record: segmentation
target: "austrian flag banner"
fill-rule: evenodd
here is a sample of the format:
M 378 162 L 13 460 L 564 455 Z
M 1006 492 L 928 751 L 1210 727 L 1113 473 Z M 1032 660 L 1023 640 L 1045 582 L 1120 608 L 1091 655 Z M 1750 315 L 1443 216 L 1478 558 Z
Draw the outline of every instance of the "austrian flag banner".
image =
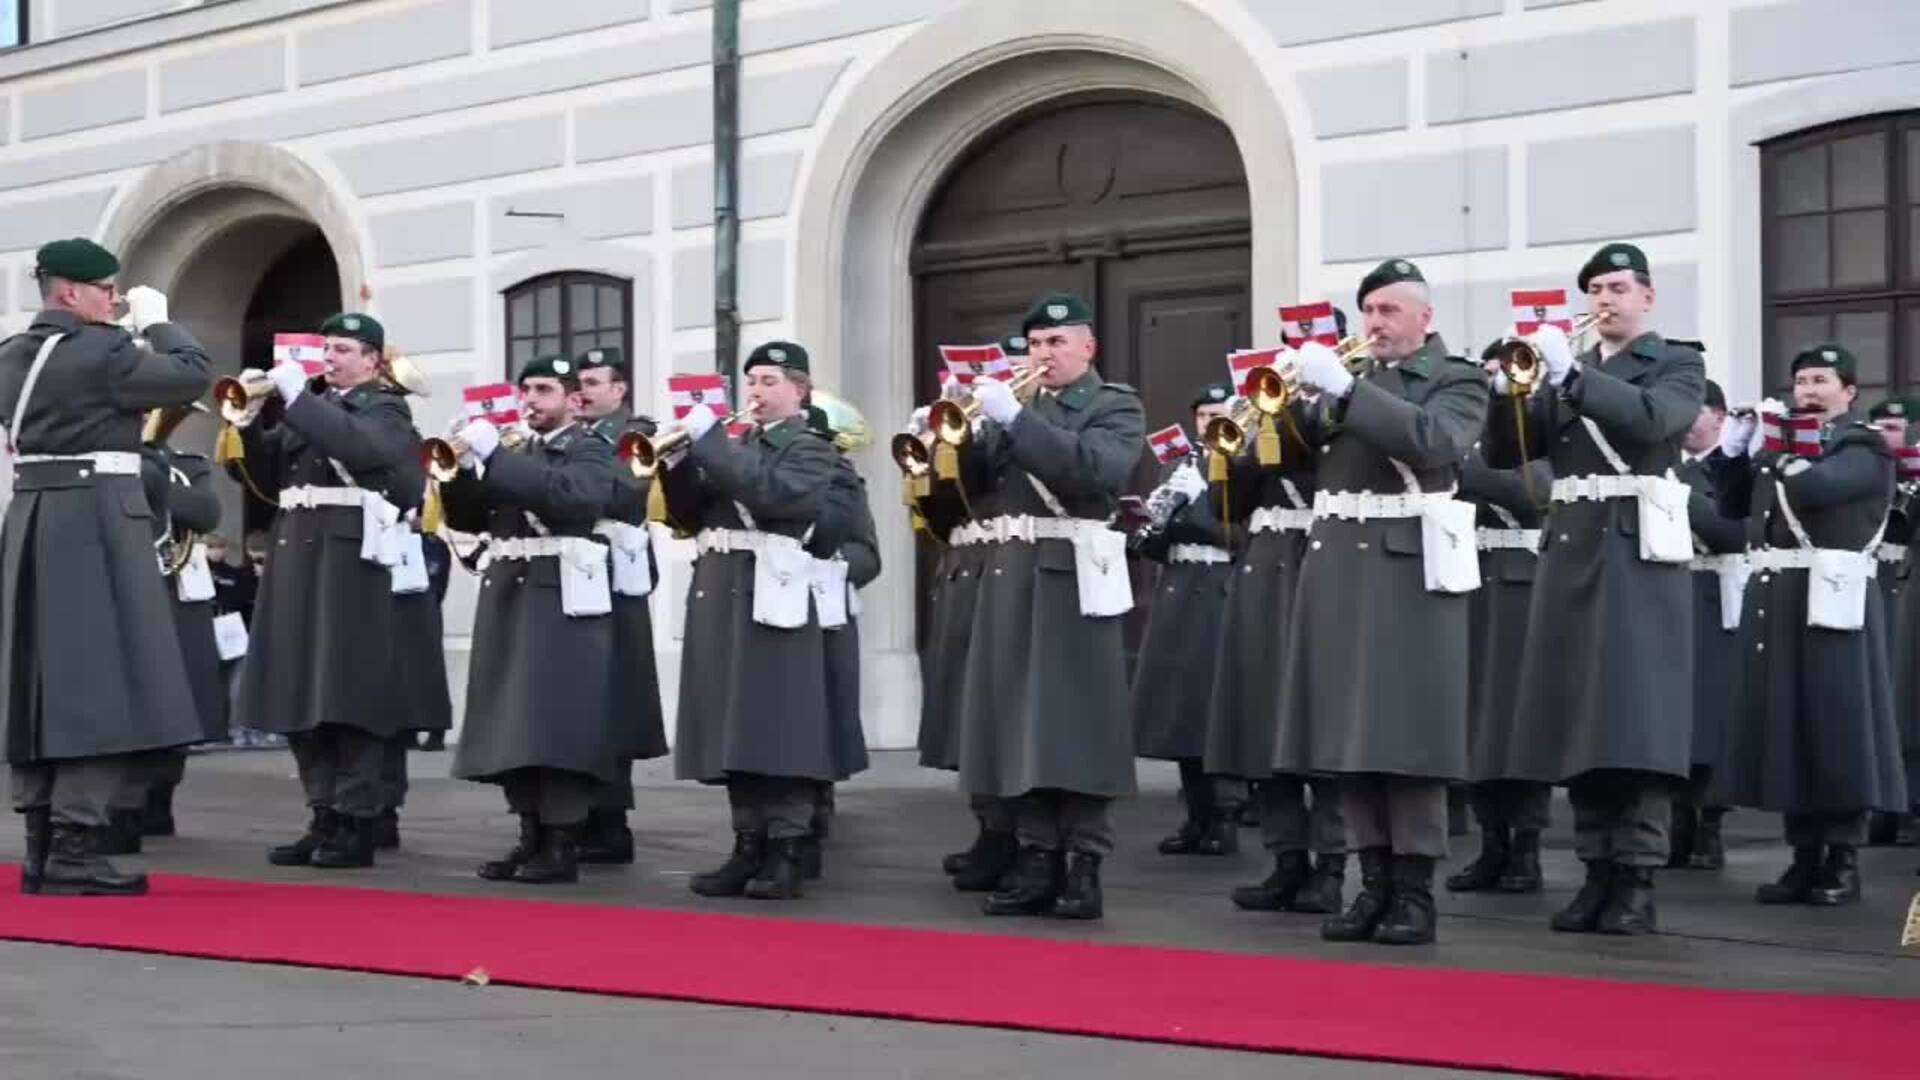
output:
M 1242 393 L 1245 381 L 1249 373 L 1257 367 L 1274 367 L 1279 364 L 1287 350 L 1283 348 L 1260 350 L 1241 350 L 1228 354 L 1227 360 L 1229 367 L 1229 381 L 1237 393 Z
M 1314 303 L 1279 308 L 1283 339 L 1288 347 L 1296 349 L 1309 340 L 1334 348 L 1339 342 L 1338 325 L 1331 302 L 1323 301 Z
M 518 424 L 521 420 L 517 388 L 513 384 L 502 382 L 469 387 L 463 389 L 463 400 L 466 413 L 470 419 L 486 419 L 500 428 Z
M 966 386 L 983 377 L 1007 381 L 1012 378 L 1013 368 L 1012 363 L 998 343 L 974 346 L 940 345 L 939 350 L 947 370 L 960 385 Z
M 1897 458 L 1898 477 L 1902 481 L 1908 481 L 1920 479 L 1920 446 L 1908 446 L 1900 449 Z
M 326 372 L 326 339 L 324 335 L 300 333 L 275 333 L 273 340 L 273 358 L 275 364 L 288 363 L 299 363 L 310 377 L 318 377 Z
M 1572 334 L 1573 322 L 1569 315 L 1566 290 L 1562 289 L 1543 290 L 1513 290 L 1510 295 L 1514 326 L 1522 337 L 1534 333 L 1543 325 L 1549 324 L 1557 326 L 1565 333 Z
M 1148 443 L 1157 461 L 1163 466 L 1192 455 L 1193 447 L 1181 425 L 1173 424 L 1148 435 Z
M 696 405 L 706 404 L 723 418 L 732 412 L 729 404 L 726 378 L 722 375 L 716 374 L 685 374 L 669 376 L 668 383 L 673 419 L 683 421 Z

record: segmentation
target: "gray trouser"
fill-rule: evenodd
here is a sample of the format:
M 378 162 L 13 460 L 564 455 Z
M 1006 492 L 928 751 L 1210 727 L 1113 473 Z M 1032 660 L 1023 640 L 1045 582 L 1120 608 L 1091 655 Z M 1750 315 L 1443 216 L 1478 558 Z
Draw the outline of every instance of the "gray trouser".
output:
M 1448 835 L 1447 784 L 1445 780 L 1378 774 L 1344 774 L 1339 778 L 1342 808 L 1355 849 L 1390 848 L 1395 855 L 1416 855 L 1442 859 L 1446 856 Z
M 596 785 L 592 800 L 592 810 L 596 812 L 609 812 L 622 813 L 635 807 L 634 795 L 631 779 L 631 759 L 616 760 L 616 774 L 620 779 L 611 783 L 603 782 Z
M 1574 813 L 1577 855 L 1583 862 L 1610 861 L 1638 867 L 1664 867 L 1670 854 L 1669 838 L 1674 780 L 1663 775 L 1633 770 L 1594 770 L 1574 778 L 1567 786 Z
M 1550 825 L 1551 785 L 1543 782 L 1516 780 L 1490 780 L 1472 783 L 1468 787 L 1468 796 L 1472 810 L 1483 832 L 1497 829 L 1543 831 Z
M 533 767 L 512 770 L 503 777 L 501 783 L 510 810 L 520 816 L 532 815 L 542 826 L 577 826 L 586 819 L 594 789 L 599 782 L 589 775 L 558 769 Z
M 1259 782 L 1254 794 L 1263 845 L 1274 854 L 1311 851 L 1317 854 L 1337 855 L 1345 852 L 1346 828 L 1338 782 L 1330 777 L 1307 777 L 1295 774 L 1276 774 Z M 1311 788 L 1312 804 L 1310 810 L 1306 799 Z
M 177 786 L 184 774 L 186 755 L 185 750 L 157 750 L 131 753 L 121 756 L 124 764 L 121 781 L 110 801 L 110 809 L 117 811 L 143 810 L 150 790 Z
M 1016 799 L 987 794 L 970 794 L 968 798 L 970 809 L 976 817 L 983 831 L 998 833 L 1012 833 L 1016 831 Z
M 1835 845 L 1860 846 L 1867 842 L 1869 814 L 1864 810 L 1850 813 L 1791 813 L 1784 815 L 1784 830 L 1786 842 L 1794 848 Z
M 19 812 L 48 808 L 55 823 L 96 828 L 107 823 L 109 806 L 126 773 L 132 766 L 127 755 L 106 755 L 11 766 L 12 805 Z
M 415 732 L 405 731 L 386 741 L 383 747 L 380 779 L 381 783 L 381 805 L 384 810 L 396 810 L 404 805 L 409 788 L 407 757 L 408 749 L 414 745 Z
M 816 782 L 808 778 L 732 772 L 727 774 L 726 784 L 734 831 L 744 833 L 764 833 L 771 840 L 801 839 L 810 835 L 817 797 Z
M 383 762 L 389 742 L 355 727 L 325 723 L 309 731 L 289 734 L 288 738 L 309 807 L 327 808 L 347 816 L 363 818 L 377 817 L 383 809 Z
M 1114 846 L 1114 834 L 1108 818 L 1109 797 L 1053 789 L 1034 789 L 1015 799 L 1015 830 L 1021 847 L 1102 856 L 1111 852 Z

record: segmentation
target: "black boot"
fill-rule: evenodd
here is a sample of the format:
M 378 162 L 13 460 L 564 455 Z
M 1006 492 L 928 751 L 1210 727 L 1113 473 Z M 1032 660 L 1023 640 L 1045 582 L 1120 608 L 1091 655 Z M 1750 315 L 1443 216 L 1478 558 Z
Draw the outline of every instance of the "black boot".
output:
M 1344 913 L 1329 916 L 1321 926 L 1321 938 L 1330 941 L 1368 941 L 1392 902 L 1392 862 L 1390 848 L 1363 848 L 1359 854 L 1361 873 L 1361 889 Z
M 1083 920 L 1101 919 L 1104 910 L 1103 897 L 1099 874 L 1101 855 L 1076 851 L 1069 857 L 1064 887 L 1052 906 L 1051 915 L 1057 918 Z
M 985 900 L 982 911 L 989 915 L 1036 915 L 1050 911 L 1062 888 L 1063 867 L 1061 853 L 1037 848 L 1022 848 L 1006 883 Z
M 1201 824 L 1190 819 L 1182 822 L 1176 831 L 1161 840 L 1157 846 L 1158 853 L 1168 855 L 1197 854 L 1204 830 Z
M 1377 943 L 1393 945 L 1431 944 L 1436 938 L 1436 912 L 1431 888 L 1436 860 L 1428 856 L 1400 854 L 1393 858 L 1393 891 L 1389 907 L 1375 927 L 1372 938 Z
M 97 852 L 102 855 L 127 855 L 140 854 L 142 850 L 142 810 L 110 809 L 108 815 L 108 822 L 97 830 L 96 839 Z
M 477 870 L 477 875 L 484 880 L 501 881 L 512 879 L 519 867 L 534 857 L 539 847 L 541 837 L 537 817 L 532 814 L 520 814 L 519 818 L 520 826 L 518 841 L 502 858 L 484 862 Z
M 175 787 L 170 784 L 156 784 L 149 789 L 141 820 L 141 832 L 144 837 L 171 837 L 177 834 L 172 808 Z
M 1585 933 L 1594 931 L 1610 894 L 1613 877 L 1613 864 L 1611 860 L 1600 859 L 1586 862 L 1586 880 L 1569 904 L 1550 918 L 1550 926 L 1556 931 Z
M 973 849 L 965 855 L 965 865 L 951 877 L 955 889 L 964 892 L 991 892 L 998 889 L 1002 880 L 1013 867 L 1020 852 L 1016 836 L 1010 832 L 991 832 L 982 830 Z
M 330 809 L 317 807 L 312 809 L 309 824 L 305 833 L 294 842 L 269 849 L 268 862 L 277 866 L 309 866 L 313 852 L 329 839 L 338 826 L 338 816 Z
M 803 838 L 785 838 L 769 842 L 759 869 L 744 887 L 744 895 L 752 899 L 772 900 L 797 899 L 803 895 Z
M 590 811 L 577 848 L 577 862 L 587 865 L 630 865 L 635 857 L 633 834 L 627 824 L 624 809 L 598 809 Z
M 1822 850 L 1819 846 L 1795 847 L 1792 863 L 1776 882 L 1763 884 L 1756 889 L 1756 899 L 1760 904 L 1777 905 L 1809 902 L 1810 893 L 1821 864 Z
M 384 811 L 374 819 L 374 845 L 377 850 L 397 850 L 400 846 L 399 820 L 397 809 L 389 809 Z
M 1331 915 L 1340 911 L 1343 892 L 1346 858 L 1345 854 L 1321 854 L 1316 857 L 1314 867 L 1305 884 L 1294 897 L 1288 909 L 1300 913 Z
M 1213 856 L 1233 855 L 1239 851 L 1237 817 L 1222 813 L 1215 813 L 1205 824 L 1193 850 L 1193 854 Z
M 1851 845 L 1833 844 L 1827 846 L 1826 855 L 1807 893 L 1807 902 L 1817 906 L 1834 906 L 1859 902 L 1861 893 L 1856 849 Z
M 696 875 L 690 880 L 689 887 L 696 894 L 713 897 L 730 897 L 743 895 L 747 883 L 755 876 L 766 856 L 767 838 L 763 832 L 736 832 L 736 843 L 727 861 L 714 871 Z
M 818 880 L 823 876 L 824 866 L 823 837 L 816 833 L 800 839 L 799 858 L 803 880 L 809 881 Z
M 1690 868 L 1692 855 L 1694 850 L 1698 823 L 1698 809 L 1692 803 L 1675 798 L 1672 806 L 1669 839 L 1669 855 L 1666 864 L 1667 868 Z
M 545 884 L 570 883 L 578 881 L 578 854 L 574 828 L 570 826 L 543 826 L 539 827 L 539 843 L 534 855 L 516 868 L 512 876 L 513 881 L 526 884 Z
M 1521 894 L 1541 892 L 1543 885 L 1543 876 L 1539 860 L 1540 832 L 1535 829 L 1521 829 L 1514 832 L 1506 864 L 1501 873 L 1497 888 L 1502 892 Z
M 1453 892 L 1470 892 L 1491 891 L 1498 887 L 1503 872 L 1507 864 L 1511 847 L 1511 835 L 1504 825 L 1488 825 L 1483 828 L 1481 850 L 1476 858 L 1460 871 L 1448 876 L 1445 881 L 1446 890 Z
M 989 836 L 996 837 L 1009 834 L 999 834 L 988 829 L 983 820 L 976 819 L 980 826 L 972 845 L 966 850 L 947 854 L 942 857 L 941 867 L 943 872 L 951 877 L 962 873 L 966 868 L 970 860 L 977 856 L 983 845 L 987 844 Z
M 368 868 L 374 865 L 376 818 L 339 815 L 339 824 L 330 838 L 313 851 L 309 865 L 315 868 L 331 869 Z
M 1616 863 L 1607 901 L 1596 923 L 1598 933 L 1613 935 L 1644 935 L 1658 932 L 1653 890 L 1653 868 Z
M 1183 761 L 1181 765 L 1182 783 L 1181 793 L 1186 816 L 1177 830 L 1158 843 L 1158 852 L 1169 855 L 1219 854 L 1207 849 L 1214 817 L 1211 782 L 1192 765 Z
M 148 890 L 145 874 L 121 872 L 97 851 L 97 833 L 88 827 L 56 822 L 51 825 L 48 856 L 38 885 L 41 895 L 86 896 L 121 896 L 142 895 Z
M 1894 841 L 1895 845 L 1905 847 L 1920 846 L 1920 815 L 1909 813 L 1900 816 L 1899 823 Z
M 1693 849 L 1688 865 L 1692 869 L 1715 870 L 1723 868 L 1725 863 L 1725 853 L 1722 832 L 1722 822 L 1727 809 L 1720 807 L 1706 807 L 1701 810 L 1699 822 L 1694 836 Z
M 1898 815 L 1876 811 L 1869 814 L 1868 827 L 1867 846 L 1892 846 L 1898 834 Z
M 26 810 L 23 814 L 26 838 L 26 848 L 22 868 L 21 891 L 25 893 L 39 893 L 49 851 L 51 824 L 49 807 L 39 807 Z
M 1308 855 L 1303 851 L 1285 851 L 1277 854 L 1273 871 L 1261 883 L 1235 888 L 1230 895 L 1235 906 L 1243 910 L 1256 911 L 1280 911 L 1287 910 L 1309 877 Z

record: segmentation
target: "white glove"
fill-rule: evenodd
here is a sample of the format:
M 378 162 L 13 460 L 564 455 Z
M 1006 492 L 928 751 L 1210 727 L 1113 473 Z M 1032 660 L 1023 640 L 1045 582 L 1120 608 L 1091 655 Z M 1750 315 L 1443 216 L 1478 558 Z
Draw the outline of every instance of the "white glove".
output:
M 467 423 L 461 430 L 458 437 L 468 448 L 472 456 L 483 463 L 496 451 L 500 443 L 499 429 L 491 421 L 476 419 Z
M 692 438 L 696 440 L 702 437 L 718 423 L 719 417 L 710 405 L 700 404 L 692 408 L 683 421 Z
M 931 406 L 922 406 L 915 409 L 910 416 L 906 430 L 914 434 L 920 434 L 929 430 Z
M 285 403 L 289 405 L 306 389 L 309 377 L 304 367 L 298 363 L 288 362 L 277 364 L 267 372 L 267 376 L 272 382 Z
M 1759 425 L 1758 416 L 1750 412 L 1737 415 L 1729 414 L 1724 423 L 1719 442 L 1719 448 L 1726 457 L 1747 456 L 1754 451 L 1754 440 Z
M 1308 386 L 1326 393 L 1337 399 L 1346 396 L 1354 382 L 1354 377 L 1346 369 L 1334 351 L 1330 348 L 1317 342 L 1308 342 L 1300 346 L 1298 363 L 1300 380 Z
M 148 286 L 136 286 L 125 294 L 129 318 L 133 324 L 136 333 L 143 334 L 153 324 L 168 322 L 168 299 L 164 294 Z
M 1010 387 L 999 380 L 987 379 L 975 383 L 974 398 L 979 404 L 982 413 L 988 418 L 1003 426 L 1011 424 L 1022 408 Z
M 1190 463 L 1182 463 L 1169 477 L 1166 482 L 1168 489 L 1178 494 L 1183 495 L 1189 500 L 1197 499 L 1205 493 L 1208 485 L 1195 466 Z
M 1577 366 L 1566 335 L 1558 325 L 1542 324 L 1527 340 L 1540 352 L 1546 370 L 1548 384 L 1559 387 Z
M 1495 396 L 1507 396 L 1510 392 L 1510 383 L 1505 373 L 1497 368 L 1490 373 L 1490 382 L 1492 391 Z

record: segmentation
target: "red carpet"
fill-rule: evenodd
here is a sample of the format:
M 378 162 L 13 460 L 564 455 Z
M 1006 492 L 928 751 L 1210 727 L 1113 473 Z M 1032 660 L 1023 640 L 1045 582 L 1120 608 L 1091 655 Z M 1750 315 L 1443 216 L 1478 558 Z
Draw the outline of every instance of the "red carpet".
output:
M 160 876 L 145 900 L 38 898 L 17 894 L 17 868 L 0 868 L 0 938 L 233 960 L 454 979 L 483 967 L 494 982 L 531 987 L 1395 1062 L 1596 1077 L 1912 1077 L 1920 1073 L 1920 1001 L 1706 990 L 1533 975 L 1492 974 L 811 922 L 769 918 Z M 353 933 L 314 934 L 316 926 L 351 926 Z

